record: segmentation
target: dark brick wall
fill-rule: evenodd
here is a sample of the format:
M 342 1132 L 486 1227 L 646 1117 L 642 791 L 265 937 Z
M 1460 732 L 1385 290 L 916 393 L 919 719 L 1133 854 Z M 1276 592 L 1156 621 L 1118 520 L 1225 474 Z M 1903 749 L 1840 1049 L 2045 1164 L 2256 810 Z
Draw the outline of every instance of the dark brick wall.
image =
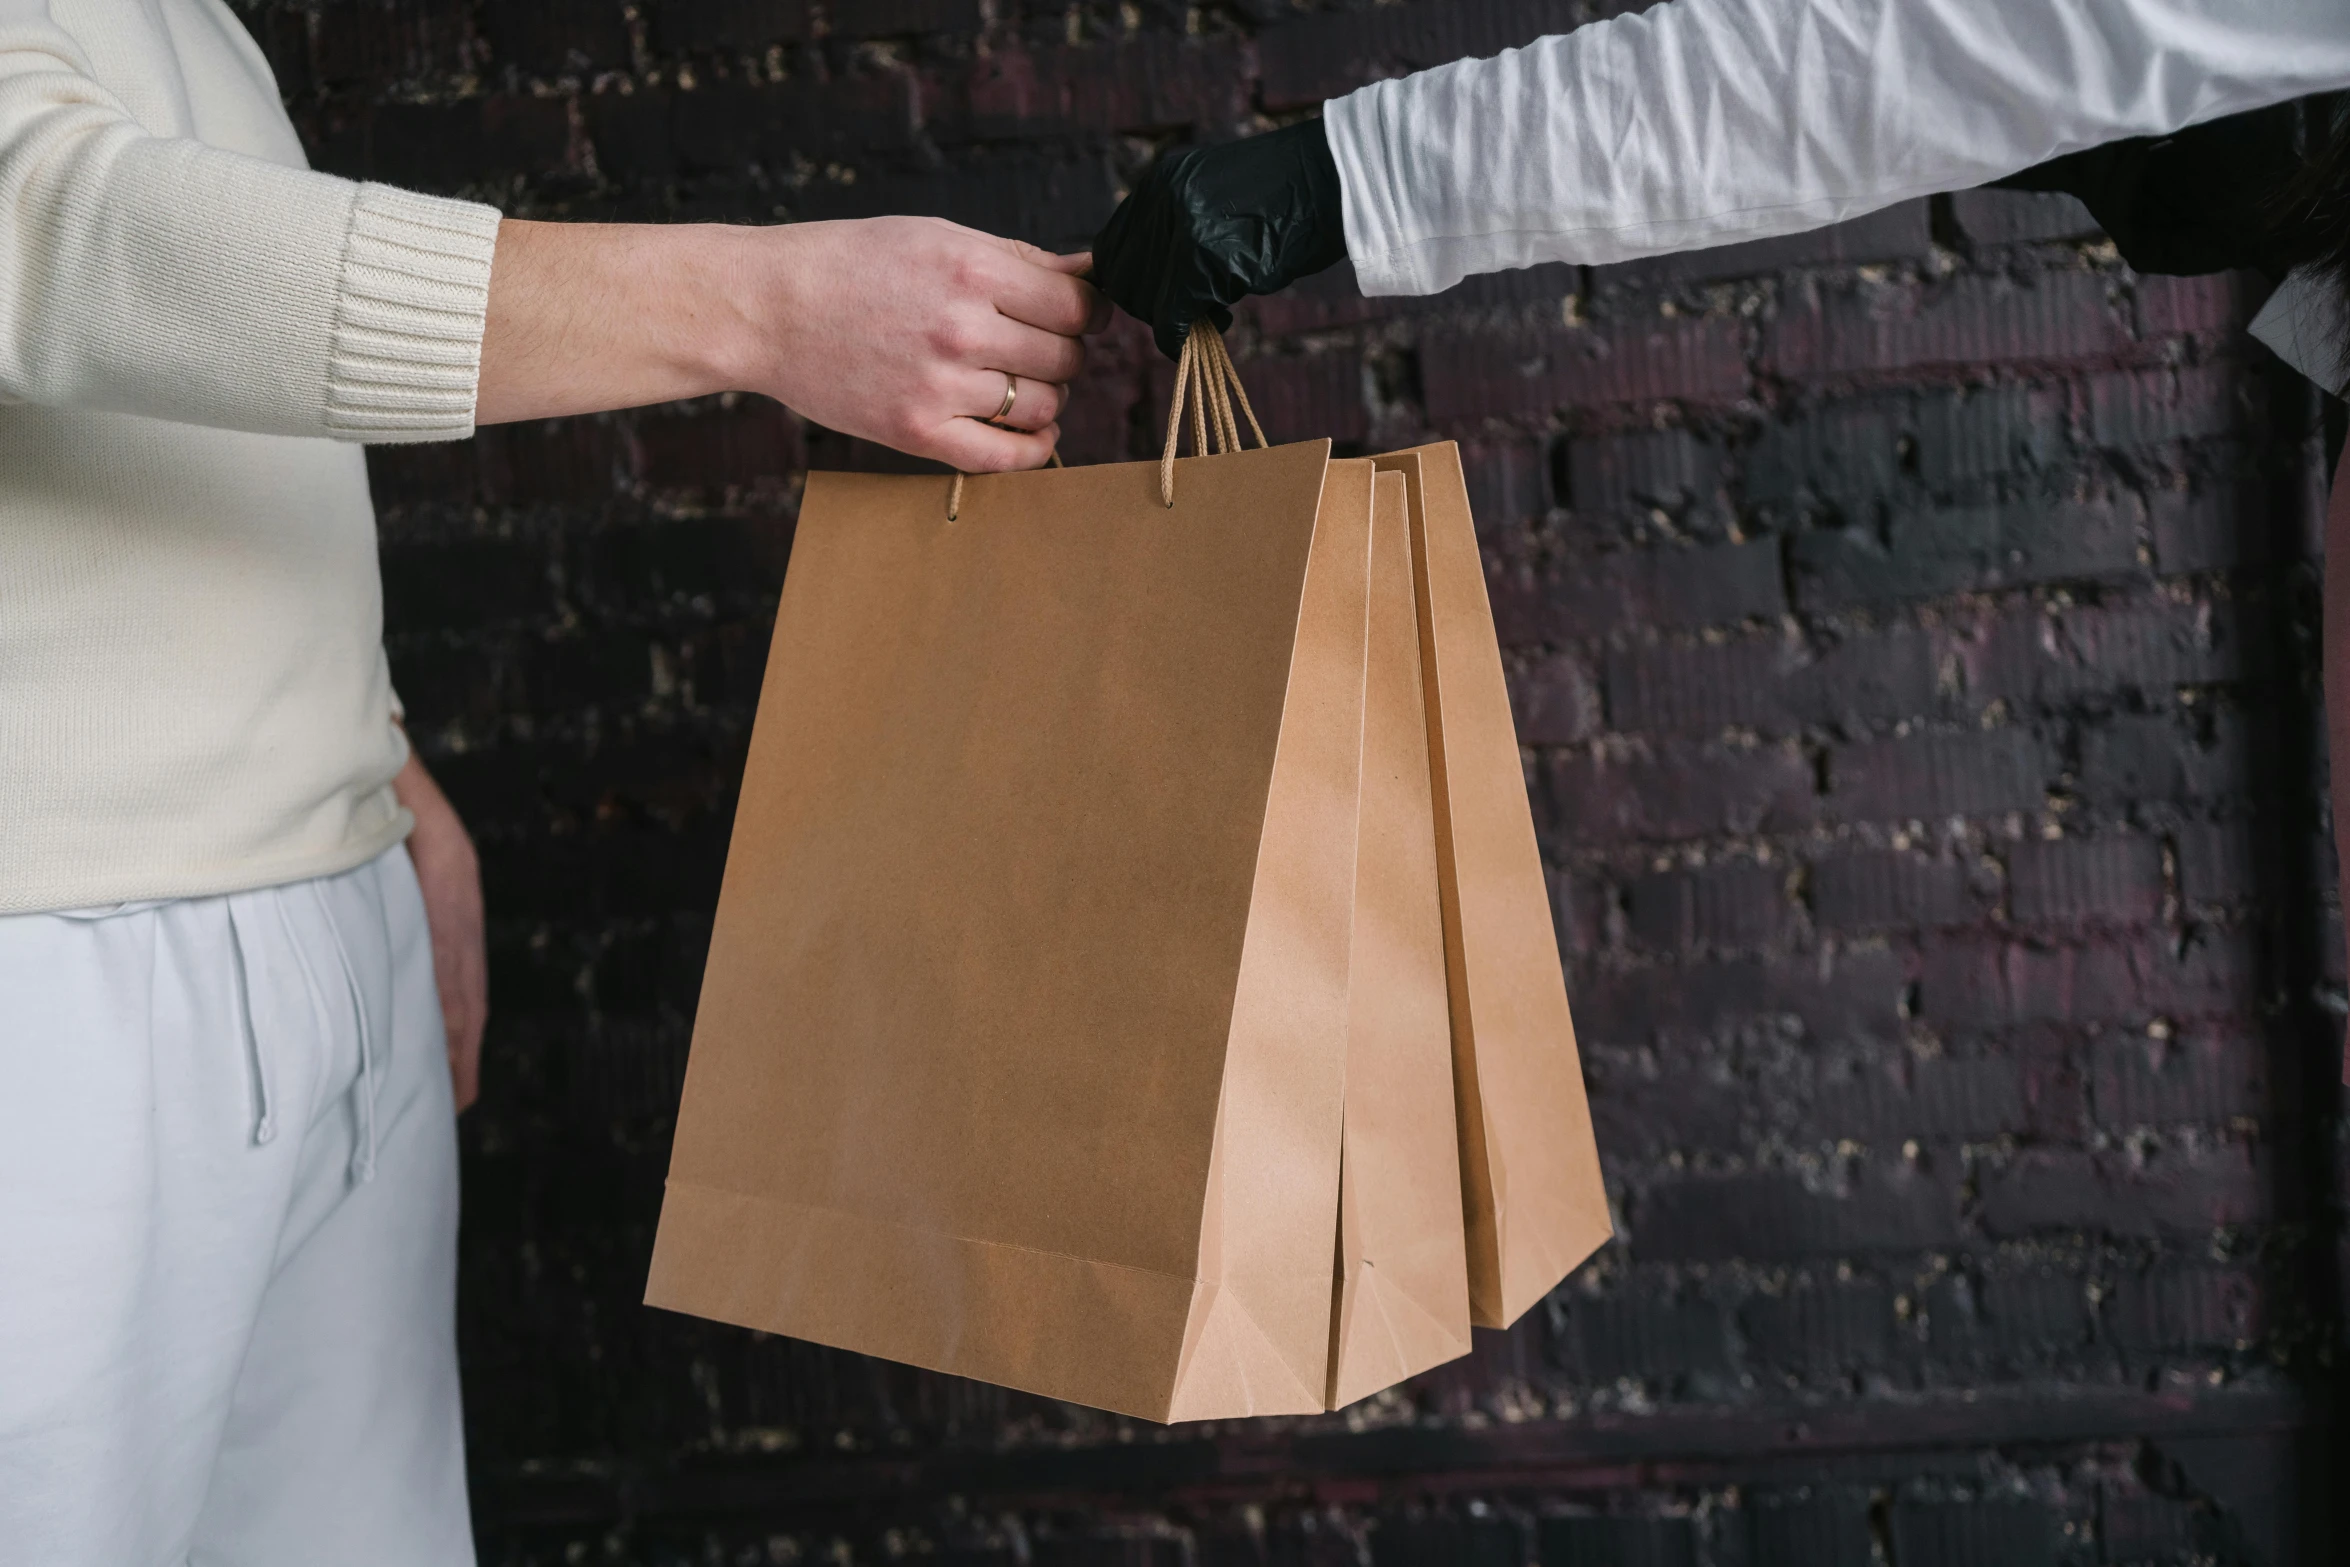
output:
M 1539 268 L 1418 301 L 1365 301 L 1338 275 L 1252 309 L 1235 341 L 1270 427 L 1368 449 L 1443 434 L 1466 443 L 1621 1238 L 1529 1318 L 1464 1361 L 1339 1419 L 1167 1431 L 643 1310 L 637 1302 L 740 762 L 803 468 L 881 460 L 753 398 L 487 432 L 470 446 L 375 454 L 394 667 L 426 752 L 483 841 L 492 901 L 496 1007 L 484 1104 L 467 1119 L 463 1335 L 483 1545 L 489 1562 L 867 1562 L 1544 1567 L 1968 1567 L 2330 1560 L 2342 1267 L 2335 1055 L 2342 937 L 2322 800 L 2315 577 L 2326 411 L 2237 331 L 2259 297 L 2250 281 L 2134 278 L 2065 199 L 1962 192 L 1818 234 L 1609 269 Z M 1045 5 L 1029 0 L 349 0 L 316 8 L 247 4 L 320 164 L 562 217 L 749 220 L 932 211 L 1054 245 L 1082 242 L 1156 143 L 1230 133 L 1374 75 L 1505 46 L 1607 9 L 1557 0 Z M 1166 374 L 1126 327 L 1108 339 L 1069 424 L 1073 460 L 1146 455 Z

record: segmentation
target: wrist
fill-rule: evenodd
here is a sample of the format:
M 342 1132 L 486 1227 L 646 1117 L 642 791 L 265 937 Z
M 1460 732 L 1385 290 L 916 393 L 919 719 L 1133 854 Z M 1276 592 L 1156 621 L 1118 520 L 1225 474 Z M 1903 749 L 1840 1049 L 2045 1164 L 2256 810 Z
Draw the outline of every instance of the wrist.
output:
M 663 271 L 678 284 L 664 296 L 672 318 L 668 331 L 677 379 L 696 388 L 682 396 L 759 389 L 759 345 L 768 341 L 774 328 L 780 282 L 774 256 L 779 231 L 747 226 L 710 224 L 679 226 L 666 232 L 676 248 Z

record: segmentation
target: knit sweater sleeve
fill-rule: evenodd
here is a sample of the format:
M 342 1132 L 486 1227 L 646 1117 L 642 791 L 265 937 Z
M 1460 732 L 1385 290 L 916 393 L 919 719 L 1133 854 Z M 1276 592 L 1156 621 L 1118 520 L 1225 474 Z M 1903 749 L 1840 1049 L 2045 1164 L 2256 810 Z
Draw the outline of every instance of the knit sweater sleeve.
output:
M 127 413 L 227 429 L 370 442 L 456 439 L 471 433 L 498 212 L 493 208 L 347 180 L 146 130 L 100 82 L 76 41 L 52 22 L 43 0 L 0 0 L 0 399 L 71 409 Z

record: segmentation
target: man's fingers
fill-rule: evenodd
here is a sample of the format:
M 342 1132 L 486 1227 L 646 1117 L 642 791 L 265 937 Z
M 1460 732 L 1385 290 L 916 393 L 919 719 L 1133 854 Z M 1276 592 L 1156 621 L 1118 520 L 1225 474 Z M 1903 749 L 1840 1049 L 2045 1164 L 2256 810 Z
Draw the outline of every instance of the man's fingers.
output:
M 1021 430 L 1034 431 L 1054 423 L 1065 401 L 1065 390 L 1059 384 L 1023 376 L 1013 378 L 1014 395 L 1010 411 L 998 418 L 996 410 L 1003 406 L 1007 372 L 988 370 L 970 372 L 967 378 L 969 389 L 966 405 L 970 417 L 998 422 Z
M 1097 316 L 1100 295 L 1091 284 L 1061 269 L 1014 261 L 1004 267 L 996 283 L 992 302 L 1000 314 L 1039 329 L 1068 337 L 1082 335 Z
M 928 455 L 966 473 L 1002 472 L 1040 468 L 1048 461 L 1060 436 L 1057 423 L 1033 432 L 999 429 L 970 418 L 953 419 L 935 433 Z
M 965 362 L 980 368 L 1056 384 L 1067 384 L 1083 372 L 1087 351 L 1081 338 L 1054 333 L 998 315 L 978 332 Z

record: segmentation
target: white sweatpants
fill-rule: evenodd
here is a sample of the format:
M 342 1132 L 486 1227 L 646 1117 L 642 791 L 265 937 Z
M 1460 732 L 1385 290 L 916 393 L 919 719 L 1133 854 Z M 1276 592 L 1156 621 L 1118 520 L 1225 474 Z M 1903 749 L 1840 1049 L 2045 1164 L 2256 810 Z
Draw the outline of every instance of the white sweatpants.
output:
M 346 874 L 251 893 L 86 913 L 0 918 L 0 1563 L 47 1567 L 423 1567 L 471 1565 L 454 1335 L 456 1162 L 451 1093 L 421 897 L 404 847 Z

